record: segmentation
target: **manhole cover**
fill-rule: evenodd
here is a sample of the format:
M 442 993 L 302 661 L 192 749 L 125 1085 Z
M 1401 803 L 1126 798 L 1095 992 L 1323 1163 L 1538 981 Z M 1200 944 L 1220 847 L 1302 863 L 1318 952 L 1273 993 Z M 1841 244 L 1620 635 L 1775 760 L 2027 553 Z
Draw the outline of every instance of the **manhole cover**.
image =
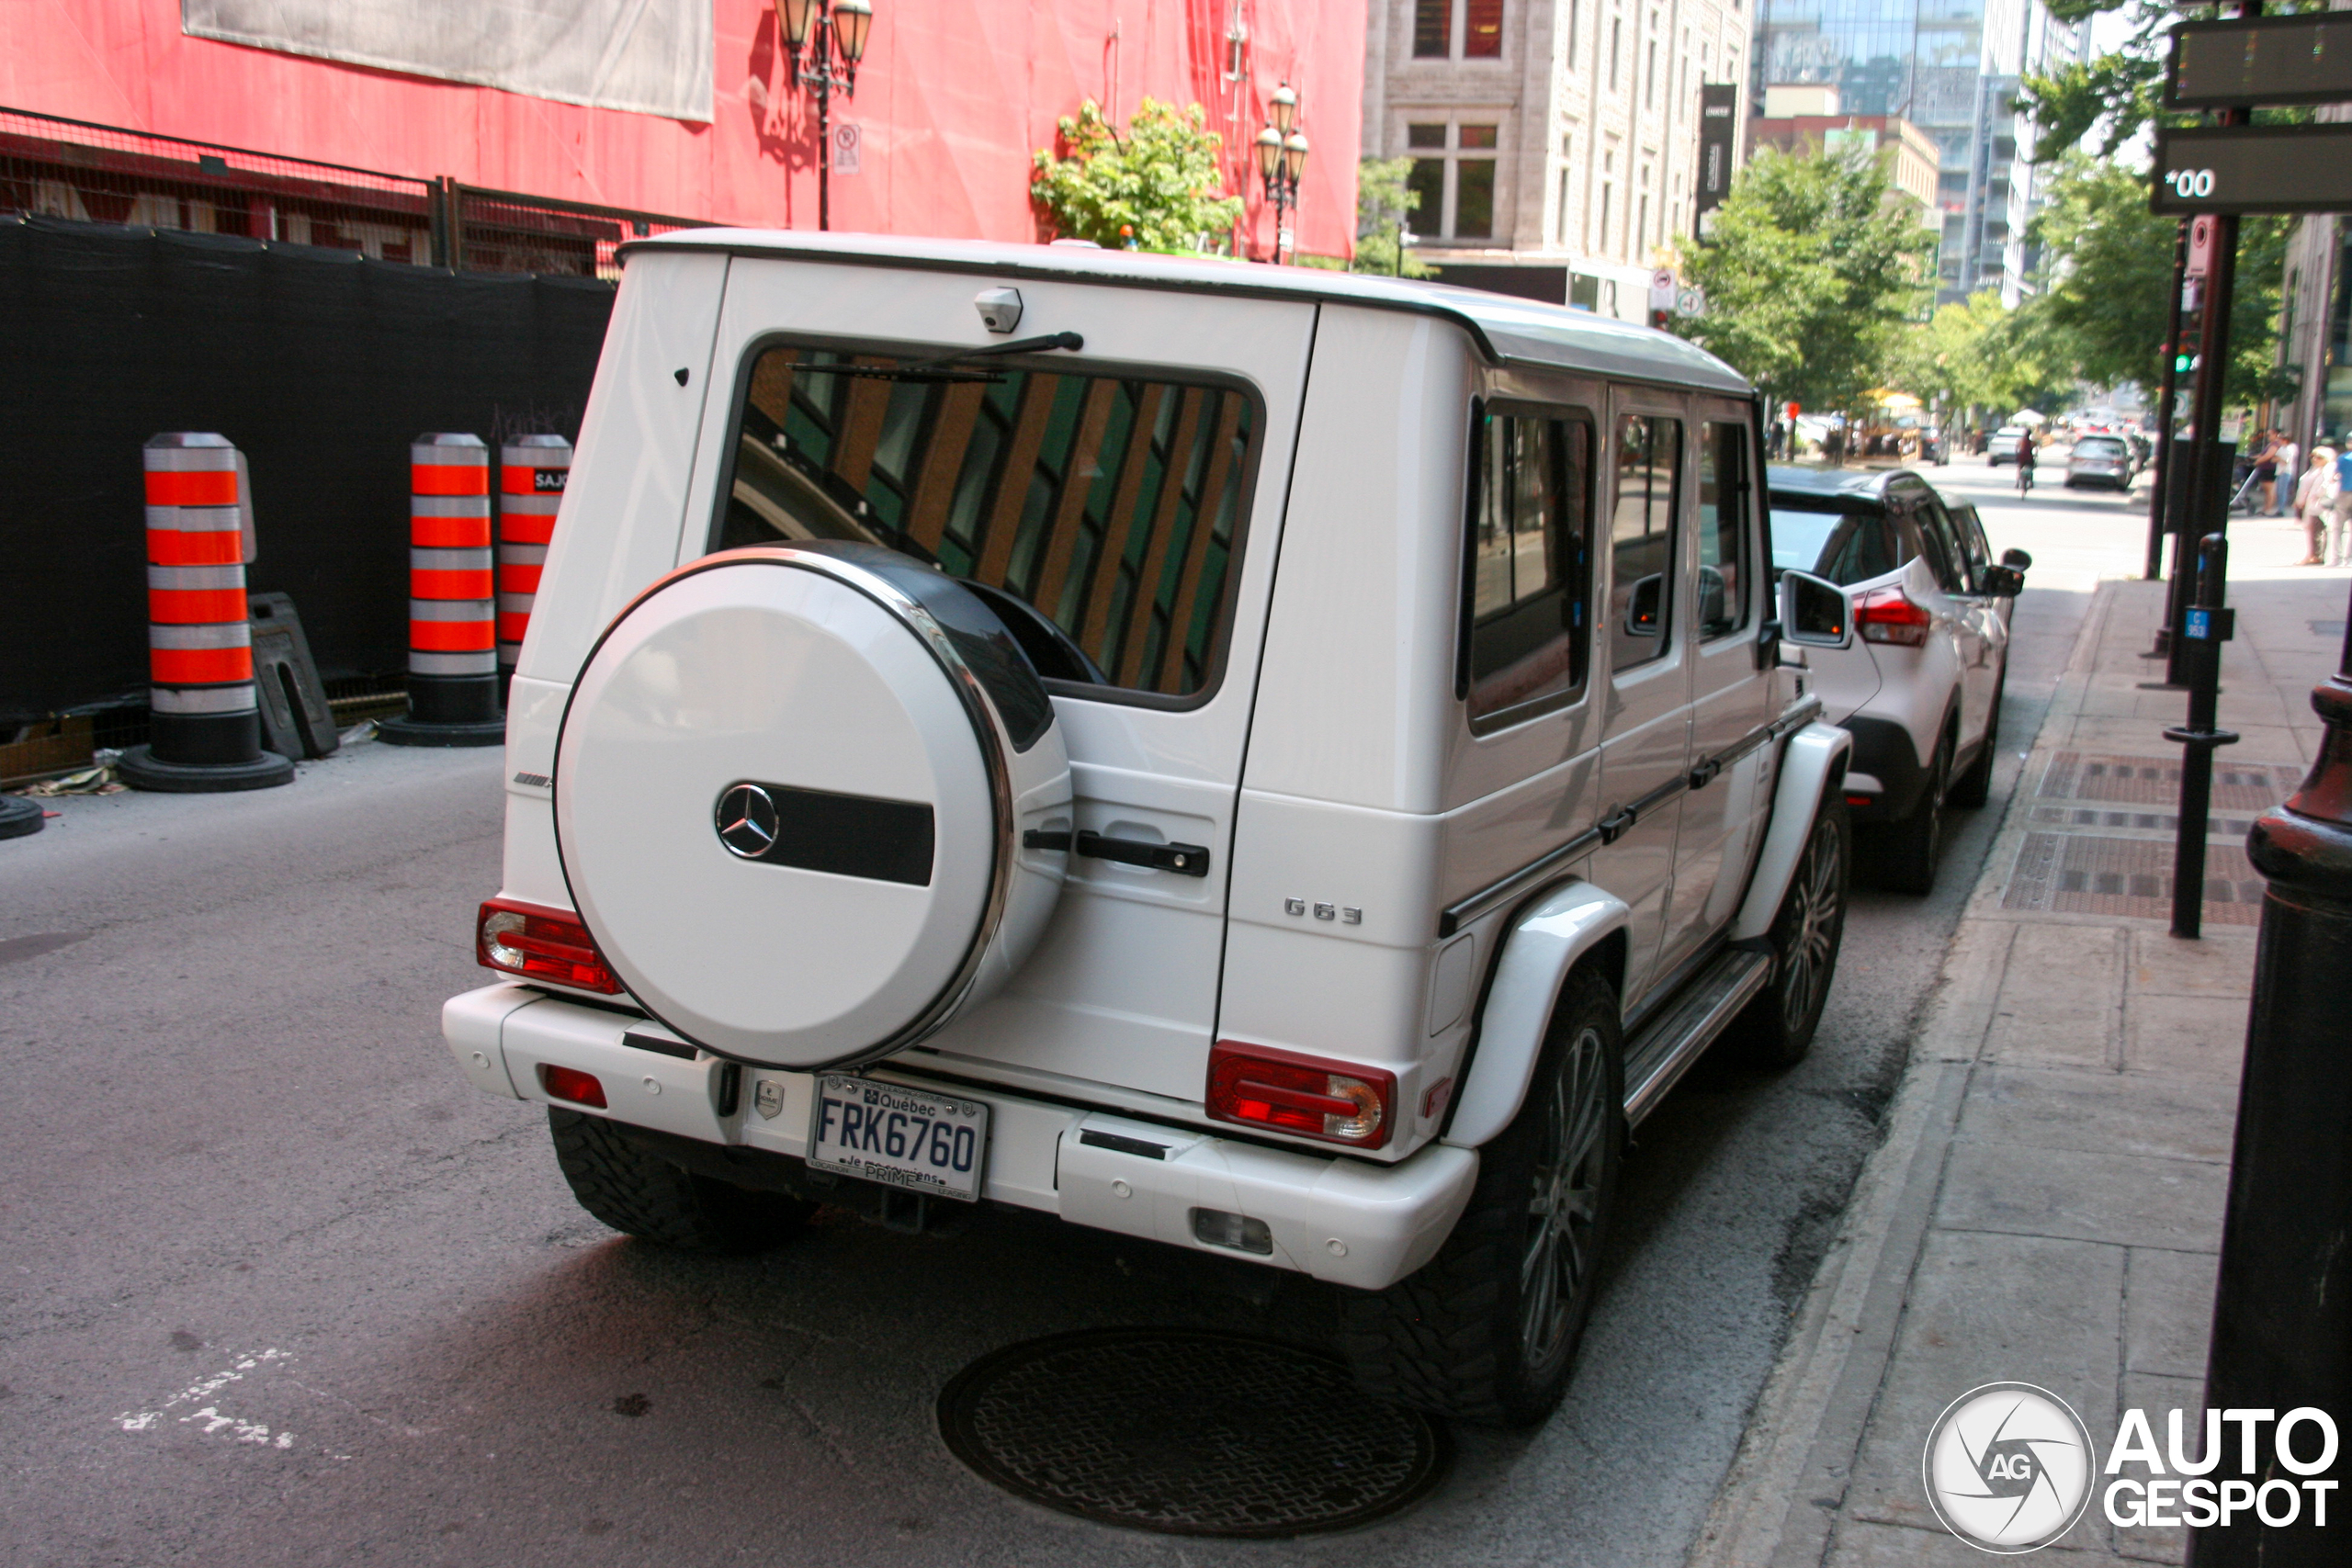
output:
M 1367 1401 L 1338 1363 L 1278 1343 L 1215 1332 L 1117 1329 L 1073 1333 L 1015 1345 L 984 1357 L 956 1376 L 940 1395 L 941 1431 L 952 1451 L 981 1475 L 1019 1496 L 1099 1522 L 1170 1534 L 1281 1539 L 1355 1526 L 1398 1510 L 1423 1496 L 1443 1474 L 1452 1452 L 1442 1428 L 1418 1413 Z

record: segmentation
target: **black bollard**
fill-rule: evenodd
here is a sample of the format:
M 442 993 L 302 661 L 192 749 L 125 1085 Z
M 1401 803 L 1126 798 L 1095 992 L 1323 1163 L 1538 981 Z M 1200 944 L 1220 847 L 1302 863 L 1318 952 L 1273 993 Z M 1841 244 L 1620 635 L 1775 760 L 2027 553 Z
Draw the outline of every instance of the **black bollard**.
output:
M 2352 637 L 2348 637 L 2337 675 L 2314 690 L 2312 702 L 2327 727 L 2321 756 L 2298 793 L 2258 820 L 2249 835 L 2248 855 L 2270 882 L 2263 906 L 2205 1393 L 2207 1408 L 2282 1417 L 2304 1408 L 2323 1411 L 2352 1439 L 2352 1028 L 2347 1028 L 2342 987 L 2352 971 Z M 2193 1532 L 2188 1561 L 2197 1568 L 2336 1568 L 2352 1550 L 2352 1506 L 2341 1483 L 2330 1494 L 2326 1527 L 2314 1526 L 2315 1482 L 2346 1481 L 2345 1455 L 2313 1475 L 2301 1475 L 2277 1452 L 2276 1429 L 2254 1426 L 2262 1473 L 2241 1478 L 2239 1428 L 2224 1426 L 2223 1462 L 2212 1476 L 2294 1483 L 2301 1501 L 2292 1524 L 2273 1525 L 2253 1512 Z M 2320 1427 L 2307 1419 L 2296 1427 L 2294 1453 L 2307 1466 L 2322 1454 Z M 2285 1515 L 2285 1494 L 2274 1490 L 2274 1517 Z
M 2189 692 L 2188 723 L 2165 730 L 2165 738 L 2184 746 L 2177 833 L 2171 931 L 2176 937 L 2196 939 L 2200 936 L 2213 750 L 2238 741 L 2236 733 L 2217 728 L 2221 644 L 2233 637 L 2233 612 L 2224 606 L 2228 547 L 2223 535 L 2206 535 L 2198 547 L 2196 598 L 2181 617 L 2174 654 Z

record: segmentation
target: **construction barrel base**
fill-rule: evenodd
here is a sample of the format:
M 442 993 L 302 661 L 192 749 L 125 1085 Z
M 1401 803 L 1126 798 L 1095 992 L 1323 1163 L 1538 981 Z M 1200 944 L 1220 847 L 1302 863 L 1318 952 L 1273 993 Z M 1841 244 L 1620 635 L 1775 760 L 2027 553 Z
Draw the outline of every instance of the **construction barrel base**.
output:
M 252 761 L 187 764 L 156 759 L 148 744 L 127 749 L 116 765 L 123 782 L 140 789 L 167 793 L 220 793 L 272 787 L 291 783 L 295 773 L 292 761 L 273 752 L 262 751 Z

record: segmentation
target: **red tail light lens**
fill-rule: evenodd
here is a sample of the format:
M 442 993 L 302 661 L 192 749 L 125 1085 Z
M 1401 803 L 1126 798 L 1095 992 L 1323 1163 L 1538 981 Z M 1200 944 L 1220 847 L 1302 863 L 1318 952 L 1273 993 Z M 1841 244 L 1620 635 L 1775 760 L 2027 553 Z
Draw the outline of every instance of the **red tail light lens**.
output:
M 481 906 L 477 931 L 477 961 L 492 970 L 609 995 L 620 993 L 624 987 L 596 950 L 593 939 L 575 913 L 509 899 L 493 899 Z
M 537 1070 L 543 1090 L 552 1098 L 596 1109 L 607 1109 L 607 1102 L 599 1079 L 591 1074 L 562 1066 L 542 1064 Z
M 1929 611 L 1906 596 L 1899 586 L 1890 585 L 1871 590 L 1857 597 L 1853 619 L 1863 639 L 1879 643 L 1916 647 L 1924 646 L 1933 619 Z
M 1214 1119 L 1282 1131 L 1363 1148 L 1379 1148 L 1388 1141 L 1396 1090 L 1395 1075 L 1357 1065 L 1326 1060 L 1267 1047 L 1222 1041 L 1212 1048 L 1206 1100 L 1207 1111 Z

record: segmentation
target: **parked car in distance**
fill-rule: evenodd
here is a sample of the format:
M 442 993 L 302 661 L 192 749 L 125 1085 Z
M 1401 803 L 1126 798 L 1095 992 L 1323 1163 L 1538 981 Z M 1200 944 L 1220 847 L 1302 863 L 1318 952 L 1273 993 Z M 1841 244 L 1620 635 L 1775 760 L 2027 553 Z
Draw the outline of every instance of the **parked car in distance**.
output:
M 1988 466 L 1997 467 L 2015 460 L 2020 441 L 2027 432 L 2027 426 L 2007 423 L 1997 430 L 1990 439 L 1986 454 Z
M 1845 909 L 1849 733 L 1824 722 L 1800 649 L 1837 656 L 1854 639 L 1843 590 L 1768 564 L 1758 393 L 1695 344 L 1589 313 L 1402 281 L 1093 249 L 705 229 L 631 243 L 511 701 L 503 881 L 473 929 L 492 984 L 447 1001 L 442 1029 L 460 1073 L 484 1091 L 544 1106 L 558 1166 L 590 1214 L 650 1242 L 718 1254 L 780 1245 L 817 1205 L 915 1231 L 988 1203 L 1329 1286 L 1305 1294 L 1369 1394 L 1483 1423 L 1530 1425 L 1557 1404 L 1593 1300 L 1628 1134 L 1717 1038 L 1784 1066 L 1807 1050 L 1833 974 Z
M 1984 806 L 1988 795 L 2004 689 L 2011 609 L 2030 559 L 2020 551 L 1996 564 L 1973 506 L 1947 502 L 1916 472 L 1832 469 L 1775 465 L 1769 472 L 1775 569 L 1808 571 L 1843 587 L 1851 598 L 1858 639 L 1844 649 L 1808 651 L 1808 660 L 1830 718 L 1854 734 L 1856 749 L 1844 790 L 1865 851 L 1882 883 L 1900 892 L 1929 892 L 1943 844 L 1946 809 Z
M 2074 443 L 2067 463 L 2064 483 L 2066 487 L 2100 486 L 2125 491 L 2130 490 L 2138 471 L 2138 463 L 2130 444 L 2120 435 L 2103 434 L 2083 435 Z

